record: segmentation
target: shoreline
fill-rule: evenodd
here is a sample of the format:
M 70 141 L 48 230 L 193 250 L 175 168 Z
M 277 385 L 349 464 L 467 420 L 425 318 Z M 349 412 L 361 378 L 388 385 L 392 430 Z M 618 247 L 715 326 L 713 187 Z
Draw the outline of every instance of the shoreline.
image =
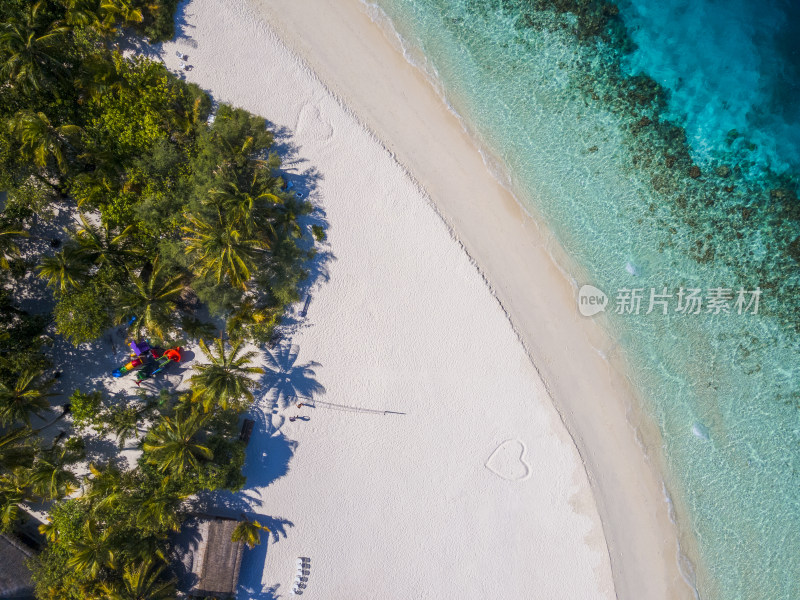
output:
M 543 381 L 583 461 L 602 520 L 618 598 L 691 598 L 696 596 L 680 570 L 679 532 L 670 515 L 671 509 L 661 474 L 640 434 L 651 443 L 659 438 L 655 427 L 644 418 L 625 372 L 624 359 L 614 352 L 615 344 L 599 322 L 578 317 L 574 302 L 575 280 L 568 274 L 576 269 L 545 230 L 497 180 L 458 118 L 444 102 L 425 75 L 401 56 L 388 33 L 372 20 L 362 2 L 316 3 L 315 7 L 281 0 L 269 3 L 253 2 L 284 43 L 307 62 L 332 93 L 355 112 L 358 118 L 426 192 L 435 209 L 473 261 L 507 315 Z M 471 172 L 470 181 L 447 179 L 447 174 L 461 174 Z M 540 279 L 547 279 L 546 297 L 538 291 Z M 574 378 L 575 364 L 580 364 L 581 379 Z M 413 121 L 429 127 L 404 127 Z M 492 242 L 503 238 L 503 250 Z M 603 423 L 603 430 L 595 431 L 594 423 Z M 478 201 L 464 201 L 471 193 Z

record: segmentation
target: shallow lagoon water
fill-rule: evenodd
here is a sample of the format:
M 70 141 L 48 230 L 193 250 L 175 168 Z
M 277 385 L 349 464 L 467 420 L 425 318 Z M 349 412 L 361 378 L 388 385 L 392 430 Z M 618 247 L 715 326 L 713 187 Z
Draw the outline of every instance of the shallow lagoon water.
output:
M 800 597 L 800 355 L 797 312 L 800 271 L 792 242 L 800 237 L 795 193 L 800 152 L 799 105 L 792 96 L 798 88 L 797 11 L 789 3 L 703 2 L 638 0 L 620 3 L 620 13 L 565 13 L 548 9 L 549 3 L 479 0 L 377 0 L 406 45 L 408 56 L 427 71 L 491 159 L 491 166 L 536 216 L 543 219 L 575 263 L 573 276 L 607 292 L 612 326 L 641 395 L 644 410 L 660 428 L 667 488 L 674 502 L 685 548 L 695 567 L 686 571 L 702 598 L 790 599 Z M 614 314 L 619 289 L 642 289 L 640 314 Z M 699 288 L 704 302 L 698 315 L 677 312 L 679 289 Z M 759 314 L 737 314 L 736 292 L 761 289 Z M 710 289 L 731 290 L 726 312 L 708 312 Z M 648 315 L 650 288 L 673 295 Z M 630 79 L 641 72 L 653 78 Z

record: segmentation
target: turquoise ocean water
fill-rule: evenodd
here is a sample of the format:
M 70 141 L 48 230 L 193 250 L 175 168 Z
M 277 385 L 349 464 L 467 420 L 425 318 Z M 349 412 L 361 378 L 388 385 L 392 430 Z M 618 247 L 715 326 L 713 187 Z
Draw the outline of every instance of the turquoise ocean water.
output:
M 622 0 L 617 4 L 571 0 L 378 0 L 367 4 L 378 19 L 388 18 L 403 41 L 410 59 L 426 70 L 483 148 L 497 173 L 537 217 L 543 219 L 576 264 L 579 283 L 591 283 L 610 295 L 610 324 L 627 357 L 646 412 L 661 429 L 666 486 L 675 504 L 684 547 L 695 566 L 686 572 L 702 599 L 800 599 L 800 205 L 797 198 L 800 146 L 800 5 L 782 1 Z M 616 314 L 618 289 L 642 289 L 641 314 Z M 702 290 L 700 314 L 677 311 L 679 288 Z M 761 290 L 758 314 L 737 314 L 737 291 Z M 731 290 L 726 312 L 708 312 L 711 289 Z M 673 295 L 647 315 L 650 288 Z

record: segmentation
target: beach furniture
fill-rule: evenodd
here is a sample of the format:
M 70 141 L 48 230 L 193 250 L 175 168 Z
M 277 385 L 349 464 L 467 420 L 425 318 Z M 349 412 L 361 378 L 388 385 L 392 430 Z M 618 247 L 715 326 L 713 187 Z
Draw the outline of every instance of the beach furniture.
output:
M 309 578 L 310 570 L 310 558 L 306 557 L 298 557 L 296 563 L 298 571 L 294 581 L 292 592 L 295 596 L 304 593 L 302 592 L 307 586 L 307 582 Z
M 243 423 L 241 432 L 240 433 L 239 440 L 244 442 L 245 444 L 249 443 L 250 438 L 255 424 L 255 421 L 251 419 L 245 419 Z

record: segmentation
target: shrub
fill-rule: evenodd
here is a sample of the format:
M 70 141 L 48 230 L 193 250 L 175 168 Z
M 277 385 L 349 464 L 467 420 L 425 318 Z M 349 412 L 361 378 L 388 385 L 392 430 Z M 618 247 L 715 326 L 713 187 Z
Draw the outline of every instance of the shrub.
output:
M 90 426 L 97 424 L 101 406 L 102 398 L 102 392 L 96 391 L 89 393 L 84 393 L 79 390 L 75 390 L 75 392 L 70 396 L 71 412 L 73 419 L 73 423 L 78 430 L 82 430 Z

